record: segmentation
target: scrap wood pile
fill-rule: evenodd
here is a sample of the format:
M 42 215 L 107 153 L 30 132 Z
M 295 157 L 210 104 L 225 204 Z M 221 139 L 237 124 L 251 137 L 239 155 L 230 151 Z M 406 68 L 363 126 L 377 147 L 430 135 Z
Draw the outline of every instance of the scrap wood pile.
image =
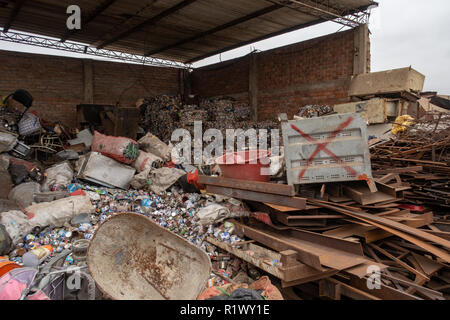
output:
M 449 187 L 450 169 L 450 115 L 436 115 L 430 114 L 404 134 L 384 142 L 376 144 L 371 148 L 373 175 L 394 174 L 399 174 L 403 182 L 409 185 L 412 189 L 404 193 L 408 202 L 415 205 L 432 207 L 438 213 L 445 215 L 450 205 L 450 191 Z

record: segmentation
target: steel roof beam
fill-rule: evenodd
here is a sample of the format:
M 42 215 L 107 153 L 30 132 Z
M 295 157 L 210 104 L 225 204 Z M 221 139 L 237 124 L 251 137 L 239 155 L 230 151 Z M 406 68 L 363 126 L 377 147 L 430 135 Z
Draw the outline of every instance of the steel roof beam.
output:
M 277 36 L 283 34 L 294 31 L 314 25 L 325 22 L 330 20 L 323 18 L 318 18 L 317 20 L 306 23 L 301 24 L 291 27 L 272 33 L 265 35 L 260 36 L 256 38 L 239 43 L 220 49 L 214 51 L 191 59 L 184 62 L 187 64 L 191 64 L 195 62 L 215 55 L 247 45 L 253 43 Z M 358 12 L 367 10 L 372 4 L 371 5 L 365 6 L 352 10 L 346 12 L 342 15 L 345 16 Z
M 258 17 L 269 13 L 279 9 L 284 6 L 277 4 L 273 5 L 254 12 L 245 16 L 238 18 L 227 23 L 206 31 L 197 34 L 191 37 L 184 39 L 172 44 L 152 50 L 146 53 L 145 56 L 150 56 L 182 45 L 199 39 L 226 29 Z
M 198 0 L 185 0 L 172 7 L 167 9 L 153 17 L 144 21 L 141 23 L 119 34 L 112 38 L 102 42 L 97 48 L 100 49 L 104 48 L 104 47 L 113 43 L 128 36 L 133 33 L 139 30 L 152 25 L 158 22 L 164 18 L 176 12 L 193 3 Z
M 6 23 L 3 28 L 3 32 L 7 33 L 22 7 L 27 0 L 17 0 L 15 4 L 11 13 Z
M 93 11 L 89 16 L 84 19 L 83 24 L 85 26 L 92 21 L 103 12 L 116 2 L 118 1 L 116 0 L 107 0 L 104 2 Z M 61 37 L 61 41 L 63 42 L 65 41 L 81 30 L 73 29 L 75 30 L 67 30 Z
M 310 16 L 319 18 L 323 19 L 327 21 L 333 21 L 335 22 L 351 28 L 358 26 L 360 23 L 354 21 L 350 19 L 343 17 L 338 10 L 329 6 L 325 7 L 325 6 L 315 2 L 312 4 L 306 3 L 305 1 L 287 0 L 266 0 L 270 2 L 282 4 L 287 8 Z
M 84 54 L 134 63 L 144 65 L 163 66 L 187 69 L 191 66 L 179 62 L 161 59 L 140 56 L 138 55 L 102 49 L 98 49 L 85 45 L 67 41 L 62 43 L 60 40 L 56 39 L 13 32 L 0 32 L 0 41 L 5 41 L 15 43 L 23 44 L 52 49 L 65 51 L 75 53 Z

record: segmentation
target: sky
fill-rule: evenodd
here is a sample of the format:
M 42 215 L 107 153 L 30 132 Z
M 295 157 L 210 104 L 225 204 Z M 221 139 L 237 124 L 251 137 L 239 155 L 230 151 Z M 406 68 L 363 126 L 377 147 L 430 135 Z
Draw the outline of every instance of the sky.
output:
M 371 68 L 372 72 L 412 66 L 413 68 L 426 76 L 424 91 L 436 91 L 441 94 L 450 95 L 450 0 L 378 0 L 379 7 L 371 10 L 371 16 L 369 26 L 371 33 Z M 262 51 L 310 39 L 343 30 L 342 25 L 332 22 L 322 24 L 278 36 L 211 57 L 196 63 L 192 67 L 197 67 L 230 59 L 245 55 L 255 49 Z M 11 43 L 0 41 L 0 49 L 27 52 L 61 55 L 75 57 L 87 57 L 83 55 Z M 97 57 L 87 56 L 94 59 Z

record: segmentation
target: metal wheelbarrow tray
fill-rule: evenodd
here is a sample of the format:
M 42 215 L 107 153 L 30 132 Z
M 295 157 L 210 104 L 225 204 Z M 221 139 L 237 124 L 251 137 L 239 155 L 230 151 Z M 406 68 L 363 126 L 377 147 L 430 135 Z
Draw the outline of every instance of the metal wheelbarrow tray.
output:
M 199 248 L 177 235 L 163 228 L 145 216 L 133 213 L 123 213 L 112 217 L 106 221 L 99 227 L 89 245 L 87 256 L 87 261 L 90 272 L 100 290 L 109 298 L 120 300 L 195 300 L 204 288 L 211 271 L 211 262 L 206 253 Z

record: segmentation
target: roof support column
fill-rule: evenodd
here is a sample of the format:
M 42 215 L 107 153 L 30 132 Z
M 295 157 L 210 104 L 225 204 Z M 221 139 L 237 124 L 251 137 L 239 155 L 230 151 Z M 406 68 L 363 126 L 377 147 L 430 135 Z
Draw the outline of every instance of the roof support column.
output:
M 364 24 L 354 29 L 354 62 L 353 73 L 354 75 L 367 73 L 370 72 L 370 44 L 368 24 Z
M 83 59 L 83 70 L 84 92 L 84 103 L 89 104 L 93 104 L 94 102 L 94 87 L 93 80 L 94 82 L 93 73 L 93 61 L 89 59 Z
M 250 61 L 249 64 L 249 102 L 251 110 L 252 120 L 254 121 L 258 121 L 258 96 L 259 92 L 258 87 L 258 54 L 254 52 L 249 56 Z

